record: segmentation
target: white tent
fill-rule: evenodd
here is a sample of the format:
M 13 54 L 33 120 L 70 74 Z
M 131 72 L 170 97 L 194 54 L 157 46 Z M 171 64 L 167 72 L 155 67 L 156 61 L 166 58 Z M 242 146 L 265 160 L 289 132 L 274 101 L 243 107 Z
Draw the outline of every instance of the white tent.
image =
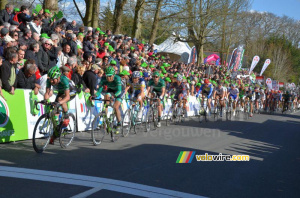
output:
M 191 52 L 191 48 L 189 47 L 188 43 L 179 41 L 175 41 L 175 37 L 174 36 L 170 36 L 169 38 L 164 41 L 164 42 L 157 46 L 155 46 L 157 50 L 158 53 L 161 54 L 165 54 L 163 55 L 169 54 L 170 58 L 173 60 L 181 61 L 185 63 L 188 63 Z

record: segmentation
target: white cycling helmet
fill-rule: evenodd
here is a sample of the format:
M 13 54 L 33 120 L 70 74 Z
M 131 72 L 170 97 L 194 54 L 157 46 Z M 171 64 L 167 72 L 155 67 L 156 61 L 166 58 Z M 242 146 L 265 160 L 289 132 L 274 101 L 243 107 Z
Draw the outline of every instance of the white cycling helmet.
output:
M 141 75 L 140 71 L 134 71 L 132 77 L 135 78 L 140 78 L 141 76 Z
M 178 73 L 177 77 L 177 81 L 182 81 L 183 79 L 182 75 L 179 75 Z

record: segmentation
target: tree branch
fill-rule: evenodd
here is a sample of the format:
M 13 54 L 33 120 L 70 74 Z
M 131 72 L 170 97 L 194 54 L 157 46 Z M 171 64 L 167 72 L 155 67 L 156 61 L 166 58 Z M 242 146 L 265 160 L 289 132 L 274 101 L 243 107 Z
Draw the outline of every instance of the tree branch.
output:
M 75 0 L 73 0 L 73 1 L 78 13 L 79 13 L 80 16 L 82 21 L 84 21 L 84 18 L 81 13 Z

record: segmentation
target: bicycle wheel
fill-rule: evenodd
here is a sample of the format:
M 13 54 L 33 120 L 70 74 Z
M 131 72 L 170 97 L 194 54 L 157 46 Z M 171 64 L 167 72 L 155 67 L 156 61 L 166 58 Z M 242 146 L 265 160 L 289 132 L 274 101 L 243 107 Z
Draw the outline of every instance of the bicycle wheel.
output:
M 137 134 L 139 129 L 140 124 L 141 122 L 137 119 L 139 119 L 138 116 L 138 110 L 134 110 L 132 120 L 134 124 L 133 128 L 134 126 L 134 133 Z
M 218 121 L 219 112 L 219 108 L 217 105 L 214 109 L 213 115 L 214 113 L 214 121 Z
M 38 153 L 42 153 L 46 148 L 53 133 L 53 124 L 48 114 L 43 114 L 37 121 L 35 126 L 34 129 L 32 140 L 34 150 Z
M 247 104 L 249 103 L 245 104 L 244 111 L 244 118 L 245 120 L 249 119 L 249 115 L 250 111 L 249 108 L 249 104 Z
M 100 112 L 94 119 L 92 123 L 92 129 L 91 133 L 92 141 L 95 146 L 101 144 L 105 138 L 106 132 L 107 127 L 105 122 L 106 122 L 104 118 L 104 113 Z
M 156 106 L 155 105 L 152 109 L 153 115 L 153 121 L 154 131 L 157 127 L 158 121 L 158 110 Z
M 166 116 L 165 117 L 166 122 L 166 126 L 170 126 L 171 122 L 173 122 L 173 114 L 174 108 L 172 107 L 170 107 L 168 112 Z
M 177 124 L 181 122 L 182 110 L 182 108 L 181 107 L 177 107 L 176 110 L 176 114 L 175 123 Z
M 117 128 L 117 119 L 114 113 L 113 112 L 110 116 L 109 121 L 110 119 L 110 128 L 111 140 L 112 142 L 116 142 L 119 139 L 120 135 L 120 131 L 117 131 L 116 126 Z
M 74 138 L 76 130 L 76 121 L 75 116 L 71 113 L 68 114 L 69 119 L 69 123 L 67 127 L 63 127 L 65 128 L 60 127 L 60 135 L 59 139 L 60 145 L 62 148 L 66 148 L 70 145 Z
M 187 112 L 186 108 L 182 108 L 181 121 L 182 122 L 184 122 L 186 120 L 187 116 Z
M 127 137 L 131 129 L 131 110 L 129 109 L 127 109 L 124 115 L 122 122 L 122 133 L 123 137 Z
M 232 117 L 232 105 L 230 104 L 228 104 L 228 107 L 226 113 L 226 119 L 230 121 Z
M 151 126 L 153 122 L 153 115 L 152 108 L 150 107 L 148 107 L 148 110 L 146 116 L 145 124 L 146 132 L 149 132 L 151 130 Z

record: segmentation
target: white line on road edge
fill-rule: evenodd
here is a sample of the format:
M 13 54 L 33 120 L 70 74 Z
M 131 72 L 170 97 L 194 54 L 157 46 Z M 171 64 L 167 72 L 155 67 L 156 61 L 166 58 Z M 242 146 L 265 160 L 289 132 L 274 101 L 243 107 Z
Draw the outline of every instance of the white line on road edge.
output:
M 35 180 L 51 182 L 82 186 L 94 188 L 80 194 L 89 193 L 99 189 L 99 190 L 103 189 L 144 197 L 162 198 L 167 197 L 176 197 L 201 198 L 205 197 L 171 190 L 170 190 L 139 184 L 128 182 L 104 178 L 65 173 L 32 169 L 20 168 L 10 167 L 4 166 L 0 166 L 0 176 L 18 178 Z
M 103 187 L 99 187 L 97 188 L 93 188 L 89 190 L 79 194 L 72 197 L 70 198 L 84 198 L 89 196 L 103 189 Z

